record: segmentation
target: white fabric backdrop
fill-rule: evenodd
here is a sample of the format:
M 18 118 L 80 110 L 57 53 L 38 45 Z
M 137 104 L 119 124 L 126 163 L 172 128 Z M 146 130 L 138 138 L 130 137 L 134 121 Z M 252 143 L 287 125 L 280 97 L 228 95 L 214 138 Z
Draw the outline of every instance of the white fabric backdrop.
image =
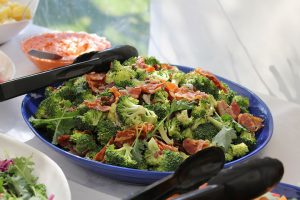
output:
M 239 83 L 255 91 L 300 103 L 300 70 L 299 66 L 300 62 L 300 11 L 300 1 L 294 0 L 242 0 L 192 0 L 188 1 L 184 0 L 151 0 L 151 21 L 149 49 L 149 54 L 170 63 L 194 66 L 200 66 L 222 76 Z

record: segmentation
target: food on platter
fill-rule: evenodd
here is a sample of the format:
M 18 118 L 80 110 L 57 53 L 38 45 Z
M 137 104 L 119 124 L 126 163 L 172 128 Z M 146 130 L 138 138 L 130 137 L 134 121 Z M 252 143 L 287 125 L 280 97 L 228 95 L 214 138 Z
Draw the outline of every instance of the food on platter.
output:
M 31 13 L 29 9 L 29 8 L 22 4 L 14 1 L 5 0 L 1 0 L 0 3 L 0 24 L 4 24 L 13 22 L 18 21 L 20 21 L 24 19 L 31 19 Z
M 12 199 L 21 199 L 19 200 L 34 199 L 43 200 L 54 199 L 54 196 L 52 194 L 49 198 L 47 197 L 46 186 L 43 184 L 38 182 L 38 177 L 33 175 L 34 165 L 30 157 L 15 157 L 17 158 L 7 159 L 0 158 L 0 199 L 8 200 Z
M 186 74 L 180 71 L 174 66 L 161 63 L 153 57 L 133 57 L 122 63 L 118 61 L 112 62 L 110 70 L 106 73 L 91 73 L 70 80 L 57 87 L 50 86 L 46 88 L 45 93 L 46 98 L 41 102 L 35 115 L 30 118 L 31 124 L 46 138 L 51 138 L 52 143 L 74 154 L 90 159 L 109 164 L 132 168 L 159 171 L 174 171 L 184 159 L 200 150 L 214 146 L 218 146 L 223 148 L 227 162 L 243 157 L 254 149 L 256 145 L 256 135 L 263 126 L 264 120 L 258 116 L 252 115 L 249 111 L 249 99 L 236 93 L 211 73 L 199 68 Z
M 287 198 L 283 195 L 278 194 L 269 192 L 260 197 L 255 199 L 256 200 L 287 200 Z
M 101 37 L 95 34 L 90 34 L 83 32 L 59 32 L 55 33 L 47 33 L 31 37 L 22 42 L 22 50 L 32 62 L 42 70 L 46 70 L 70 64 L 74 61 L 75 58 L 84 53 L 95 51 L 103 51 L 103 50 L 111 47 L 110 43 L 105 37 Z M 33 56 L 27 53 L 31 50 L 36 50 L 44 52 L 56 54 L 62 57 L 61 59 L 52 60 L 50 59 L 44 59 Z

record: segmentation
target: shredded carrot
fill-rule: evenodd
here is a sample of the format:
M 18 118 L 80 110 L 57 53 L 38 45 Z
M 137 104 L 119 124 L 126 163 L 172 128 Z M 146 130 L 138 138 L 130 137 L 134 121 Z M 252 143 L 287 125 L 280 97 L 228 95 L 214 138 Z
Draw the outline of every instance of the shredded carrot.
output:
M 151 66 L 149 66 L 145 69 L 147 72 L 151 72 L 155 71 L 155 68 Z
M 176 84 L 169 82 L 164 83 L 166 84 L 166 88 L 168 91 L 172 91 L 173 92 L 177 90 L 178 88 L 178 86 Z

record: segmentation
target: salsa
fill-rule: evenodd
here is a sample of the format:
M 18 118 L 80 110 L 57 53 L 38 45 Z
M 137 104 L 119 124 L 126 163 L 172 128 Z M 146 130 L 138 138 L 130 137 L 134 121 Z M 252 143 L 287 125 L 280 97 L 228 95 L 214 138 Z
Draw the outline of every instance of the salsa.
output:
M 75 58 L 84 53 L 95 51 L 103 51 L 103 50 L 111 47 L 110 43 L 105 37 L 101 37 L 95 34 L 90 34 L 83 32 L 61 32 L 57 33 L 47 33 L 40 35 L 34 36 L 26 40 L 22 44 L 22 49 L 33 63 L 43 70 L 45 70 L 70 64 L 74 61 Z M 62 56 L 62 58 L 58 60 L 43 59 L 35 57 L 29 55 L 28 52 L 33 49 L 36 50 L 52 53 Z

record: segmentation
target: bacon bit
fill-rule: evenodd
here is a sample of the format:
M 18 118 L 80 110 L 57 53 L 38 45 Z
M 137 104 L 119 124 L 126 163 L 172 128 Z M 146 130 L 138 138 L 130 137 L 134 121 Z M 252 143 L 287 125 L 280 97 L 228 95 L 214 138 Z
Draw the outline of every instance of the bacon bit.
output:
M 154 125 L 150 123 L 144 123 L 141 125 L 137 125 L 135 128 L 136 130 L 141 131 L 140 138 L 142 139 L 146 138 L 147 133 L 148 133 L 154 129 Z
M 128 143 L 126 144 L 132 145 L 134 141 L 136 138 L 137 132 L 140 133 L 139 138 L 144 139 L 146 138 L 147 133 L 153 130 L 154 129 L 154 125 L 149 123 L 144 123 L 144 124 L 131 127 L 125 130 L 119 131 L 118 130 L 114 140 L 114 144 L 119 148 L 123 146 L 123 144 Z
M 225 114 L 228 114 L 234 118 L 234 114 L 229 105 L 223 100 L 217 102 L 217 107 L 216 109 L 219 115 L 221 116 Z
M 152 82 L 142 85 L 142 87 L 141 88 L 143 93 L 153 94 L 157 91 L 161 89 L 164 85 L 164 83 L 159 83 Z
M 134 98 L 138 99 L 141 93 L 142 89 L 141 87 L 126 87 L 126 91 L 127 90 L 129 95 L 130 95 Z
M 110 97 L 106 96 L 102 96 L 101 95 L 100 100 L 103 106 L 111 106 L 111 103 L 112 105 L 115 101 L 115 97 L 113 96 Z
M 95 155 L 94 160 L 101 162 L 103 162 L 105 158 L 105 154 L 106 150 L 107 147 L 105 146 Z
M 116 138 L 115 136 L 114 143 L 115 145 L 120 148 L 124 145 L 122 144 L 128 143 L 126 144 L 132 145 L 136 137 L 136 130 L 131 128 L 132 129 L 128 129 L 121 131 L 117 131 Z
M 258 117 L 256 117 L 248 113 L 243 113 L 238 116 L 238 123 L 239 123 L 243 126 L 248 130 L 251 132 L 255 132 L 259 130 L 259 129 L 263 127 L 263 119 Z
M 201 150 L 208 147 L 209 145 L 209 141 L 207 140 L 196 140 L 188 138 L 183 141 L 183 147 L 188 154 L 192 155 Z
M 161 151 L 166 150 L 174 151 L 178 151 L 178 148 L 175 147 L 170 145 L 166 144 L 163 142 L 155 138 L 156 143 L 157 141 L 158 146 Z
M 226 87 L 222 84 L 220 80 L 216 79 L 218 78 L 210 72 L 204 70 L 200 68 L 196 68 L 195 71 L 197 73 L 206 77 L 212 81 L 215 85 L 215 86 L 221 90 L 222 90 L 226 93 L 228 92 Z
M 184 99 L 188 100 L 189 101 L 199 100 L 200 99 L 207 98 L 208 96 L 207 94 L 199 91 L 194 91 L 186 87 L 180 87 L 175 93 L 174 95 L 177 100 Z
M 240 115 L 240 111 L 241 111 L 239 106 L 236 101 L 233 101 L 231 104 L 230 109 L 231 109 L 234 116 L 233 118 L 236 120 L 237 120 L 239 113 Z
M 86 101 L 82 102 L 89 108 L 91 109 L 98 110 L 104 112 L 106 112 L 110 110 L 110 106 L 100 105 L 102 104 L 101 99 L 96 99 L 96 100 L 92 102 L 84 100 Z
M 62 136 L 58 136 L 57 141 L 59 145 L 65 148 L 69 148 L 71 145 L 70 139 L 70 135 L 60 135 Z
M 105 84 L 105 80 L 106 74 L 104 73 L 98 73 L 92 72 L 90 73 L 85 75 L 86 80 L 89 86 L 92 90 L 93 92 L 98 93 L 96 92 L 101 92 L 100 88 Z
M 151 66 L 148 66 L 145 70 L 148 72 L 154 72 L 155 70 L 155 68 Z
M 232 102 L 230 106 L 223 100 L 217 102 L 217 107 L 216 109 L 219 115 L 221 116 L 225 114 L 229 114 L 234 120 L 237 120 L 238 116 L 240 113 L 240 108 L 238 104 L 234 101 Z
M 121 95 L 118 89 L 119 88 L 117 88 L 114 86 L 110 88 L 109 91 L 110 92 L 114 94 L 116 101 L 118 100 Z
M 161 64 L 161 68 L 164 69 L 169 70 L 173 70 L 174 68 L 175 67 L 168 64 Z
M 143 57 L 138 57 L 136 63 L 136 67 L 142 68 L 143 69 L 147 69 L 149 67 L 146 63 L 145 65 L 145 61 Z

